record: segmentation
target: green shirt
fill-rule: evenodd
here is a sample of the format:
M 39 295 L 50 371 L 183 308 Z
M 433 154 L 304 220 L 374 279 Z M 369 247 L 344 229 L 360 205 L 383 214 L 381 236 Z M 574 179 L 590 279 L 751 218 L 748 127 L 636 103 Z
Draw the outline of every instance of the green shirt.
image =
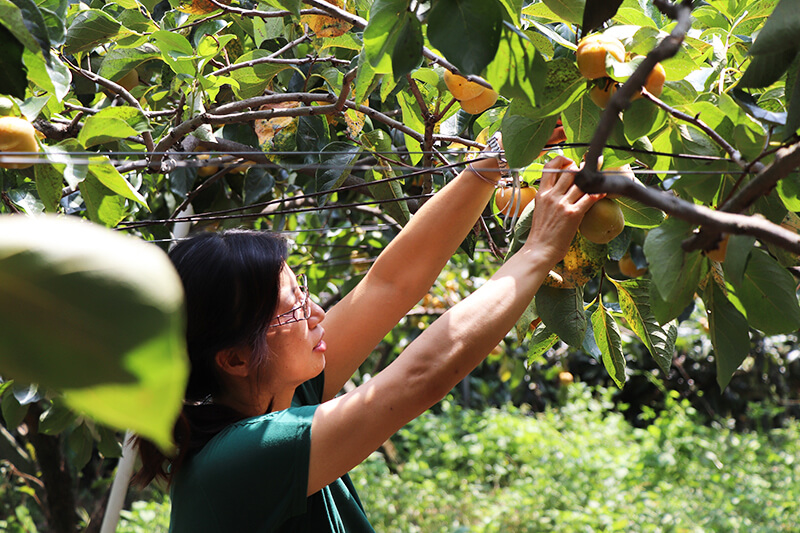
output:
M 306 498 L 312 418 L 321 398 L 324 379 L 322 375 L 300 386 L 289 409 L 243 420 L 231 425 L 213 438 L 203 449 L 184 465 L 174 478 L 171 493 L 172 503 L 170 533 L 224 532 L 228 533 L 307 532 L 374 533 L 350 479 L 346 475 L 311 496 Z

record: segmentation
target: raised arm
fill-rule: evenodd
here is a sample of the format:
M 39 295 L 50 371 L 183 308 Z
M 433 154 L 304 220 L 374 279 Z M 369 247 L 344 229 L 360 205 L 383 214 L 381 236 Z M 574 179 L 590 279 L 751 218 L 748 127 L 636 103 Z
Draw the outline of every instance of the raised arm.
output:
M 362 281 L 340 302 L 327 313 L 324 323 L 327 343 L 324 400 L 332 398 L 382 339 L 424 295 L 435 281 L 439 273 L 474 225 L 491 196 L 494 186 L 469 170 L 465 170 L 423 205 L 406 226 L 380 255 Z M 498 162 L 494 157 L 472 163 L 481 175 L 493 181 L 499 180 Z
M 543 177 L 528 239 L 524 247 L 498 270 L 492 278 L 471 295 L 452 308 L 430 326 L 391 364 L 374 378 L 352 391 L 319 405 L 313 420 L 308 493 L 312 494 L 356 466 L 398 429 L 442 398 L 481 361 L 511 328 L 530 302 L 550 269 L 563 257 L 584 213 L 597 198 L 585 195 L 572 184 L 572 173 L 564 173 L 559 180 L 554 174 Z M 557 168 L 564 160 L 554 161 L 551 168 Z

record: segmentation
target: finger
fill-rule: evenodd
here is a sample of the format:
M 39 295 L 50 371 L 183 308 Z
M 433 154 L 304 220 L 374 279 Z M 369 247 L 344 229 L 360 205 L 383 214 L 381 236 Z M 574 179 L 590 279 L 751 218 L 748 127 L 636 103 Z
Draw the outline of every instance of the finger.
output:
M 540 185 L 546 189 L 552 188 L 554 184 L 558 181 L 561 173 L 557 171 L 563 169 L 575 164 L 572 160 L 563 156 L 558 155 L 545 164 L 543 170 Z
M 563 172 L 557 174 L 557 180 L 553 187 L 553 190 L 562 194 L 566 194 L 574 182 L 575 174 L 578 170 L 578 167 L 569 159 L 569 164 L 562 167 Z
M 585 194 L 580 198 L 573 203 L 579 210 L 581 212 L 585 214 L 595 203 L 606 196 L 605 192 L 598 194 Z
M 571 203 L 575 203 L 579 200 L 586 195 L 578 186 L 573 184 L 568 190 L 565 194 L 565 199 Z

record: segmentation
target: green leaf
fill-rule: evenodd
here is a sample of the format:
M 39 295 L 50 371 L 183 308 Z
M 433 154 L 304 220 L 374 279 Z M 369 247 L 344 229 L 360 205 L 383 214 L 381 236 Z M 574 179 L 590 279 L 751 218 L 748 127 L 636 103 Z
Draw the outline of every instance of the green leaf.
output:
M 794 173 L 790 173 L 777 183 L 777 191 L 786 208 L 790 211 L 796 212 L 800 211 L 800 175 Z
M 123 120 L 116 117 L 102 117 L 95 115 L 86 119 L 85 124 L 79 133 L 78 140 L 87 148 L 115 140 L 136 136 L 138 132 Z
M 741 287 L 750 253 L 754 246 L 756 238 L 748 235 L 732 235 L 729 237 L 726 257 L 723 266 L 725 274 L 725 278 L 736 287 Z
M 99 75 L 107 79 L 115 80 L 131 70 L 139 67 L 146 62 L 160 56 L 159 50 L 152 43 L 147 43 L 137 48 L 115 48 L 109 51 L 104 57 L 98 72 Z
M 574 60 L 561 57 L 547 63 L 548 70 L 545 79 L 545 85 L 541 97 L 537 98 L 534 108 L 537 116 L 542 117 L 558 114 L 580 98 L 585 91 L 586 81 L 580 74 Z
M 736 289 L 736 295 L 745 307 L 748 323 L 768 335 L 790 333 L 800 328 L 800 308 L 796 294 L 796 283 L 793 276 L 765 251 L 755 247 L 751 251 L 741 286 Z
M 623 113 L 624 134 L 627 140 L 632 143 L 638 139 L 649 135 L 661 129 L 666 122 L 667 117 L 665 112 L 645 99 L 639 99 L 632 102 L 630 106 Z
M 505 9 L 512 23 L 516 26 L 520 25 L 521 14 L 523 5 L 523 0 L 499 0 Z
M 535 299 L 532 300 L 515 324 L 514 328 L 517 338 L 520 343 L 524 342 L 525 339 L 532 328 L 533 322 L 538 318 L 538 314 L 536 311 Z
M 600 122 L 601 110 L 592 102 L 587 93 L 584 93 L 582 97 L 573 101 L 573 103 L 562 112 L 561 116 L 565 134 L 570 143 L 581 144 L 588 144 L 591 140 Z M 578 146 L 569 149 L 568 156 L 571 156 L 574 160 L 579 161 L 582 157 L 588 148 L 587 146 Z
M 614 17 L 624 0 L 585 0 L 585 7 L 583 12 L 581 28 L 582 35 L 586 35 L 595 29 L 600 27 L 608 20 Z
M 751 55 L 771 54 L 787 50 L 797 51 L 798 47 L 797 37 L 800 33 L 800 7 L 796 0 L 781 0 L 764 24 L 757 37 L 755 43 L 748 49 Z
M 54 391 L 63 391 L 68 406 L 116 428 L 133 430 L 166 448 L 170 444 L 173 424 L 180 410 L 188 372 L 188 364 L 184 344 L 181 283 L 168 258 L 158 247 L 71 217 L 40 216 L 36 218 L 0 216 L 0 233 L 5 236 L 0 244 L 0 299 L 15 302 L 15 306 L 0 308 L 0 362 L 4 376 L 35 383 Z
M 0 407 L 6 427 L 11 430 L 15 430 L 23 421 L 28 411 L 28 404 L 22 406 L 10 389 L 5 391 L 7 392 L 3 395 Z
M 664 374 L 668 375 L 674 353 L 677 330 L 676 323 L 670 322 L 664 329 L 659 325 L 652 312 L 650 305 L 650 280 L 644 278 L 621 281 L 611 280 L 617 288 L 619 301 L 623 315 L 631 328 L 645 345 Z
M 88 175 L 79 185 L 79 190 L 84 201 L 89 219 L 96 223 L 104 225 L 108 227 L 114 227 L 127 216 L 127 211 L 124 198 L 112 191 L 98 180 L 93 173 Z
M 601 350 L 603 363 L 607 371 L 618 387 L 622 388 L 626 380 L 625 371 L 626 364 L 622 350 L 621 339 L 618 327 L 615 320 L 608 310 L 600 303 L 596 311 L 591 315 L 591 319 L 594 335 L 598 348 Z
M 721 390 L 725 388 L 736 370 L 748 355 L 750 347 L 749 328 L 747 320 L 733 305 L 726 297 L 721 288 L 711 280 L 707 285 L 704 296 L 710 335 L 716 361 L 717 373 L 717 381 Z
M 559 338 L 557 334 L 548 329 L 542 322 L 535 329 L 528 347 L 527 358 L 529 364 L 540 361 L 543 355 L 558 342 Z
M 361 148 L 352 144 L 340 141 L 336 141 L 327 145 L 319 154 L 319 161 L 320 167 L 316 172 L 317 191 L 324 191 L 338 188 L 350 174 L 353 166 L 360 156 Z M 321 197 L 319 202 L 322 207 L 327 201 L 328 195 Z
M 422 54 L 424 41 L 421 24 L 415 15 L 409 13 L 405 18 L 405 20 L 400 30 L 392 52 L 392 69 L 395 80 L 398 80 L 420 66 L 423 58 Z
M 196 67 L 195 62 L 196 58 L 193 47 L 186 37 L 178 33 L 163 30 L 154 32 L 151 36 L 161 53 L 161 57 L 174 73 L 192 77 L 196 74 Z
M 582 24 L 586 0 L 543 0 L 543 3 L 554 13 L 561 19 L 566 22 L 577 25 Z
M 0 94 L 4 94 L 13 96 L 19 99 L 24 99 L 27 86 L 27 77 L 22 59 L 24 47 L 11 32 L 7 30 L 4 26 L 0 26 L 0 49 L 4 50 L 0 59 L 0 69 L 4 74 L 0 79 Z
M 117 458 L 121 457 L 122 453 L 122 447 L 117 437 L 114 432 L 104 425 L 99 425 L 95 427 L 99 437 L 97 444 L 98 452 L 106 459 Z
M 493 60 L 486 69 L 486 78 L 492 87 L 507 98 L 520 99 L 526 99 L 531 106 L 541 101 L 545 83 L 545 76 L 548 67 L 542 56 L 529 40 L 506 28 L 499 43 L 497 52 Z
M 0 4 L 0 23 L 13 33 L 21 43 L 33 53 L 42 55 L 47 62 L 52 58 L 50 53 L 51 45 L 47 24 L 41 11 L 36 3 L 32 0 L 11 0 L 10 2 L 3 0 Z
M 777 81 L 786 71 L 797 55 L 797 49 L 792 48 L 770 53 L 761 54 L 753 56 L 750 63 L 737 84 L 738 87 L 766 87 Z
M 656 208 L 644 205 L 637 201 L 621 195 L 616 201 L 622 210 L 625 220 L 626 226 L 650 229 L 657 227 L 665 220 L 666 216 L 664 212 Z
M 62 173 L 57 170 L 50 164 L 38 164 L 34 166 L 35 179 L 37 191 L 47 212 L 57 212 L 62 196 L 63 178 Z
M 297 17 L 300 17 L 300 12 L 302 5 L 302 0 L 276 0 L 279 5 L 283 7 Z
M 119 32 L 122 24 L 105 12 L 95 9 L 88 9 L 77 14 L 68 28 L 64 48 L 65 54 L 72 54 L 89 51 L 101 44 L 106 43 Z
M 239 98 L 244 99 L 261 95 L 277 74 L 283 71 L 294 67 L 287 65 L 261 63 L 250 66 L 237 69 L 230 72 L 230 76 L 239 84 L 239 88 L 234 88 L 234 92 Z M 268 51 L 259 49 L 244 54 L 236 60 L 235 64 L 241 64 L 267 57 L 272 53 Z
M 389 61 L 390 57 L 389 51 L 393 48 L 403 24 L 404 20 L 408 15 L 408 0 L 377 0 L 371 5 L 369 21 L 363 35 L 364 45 L 364 54 L 370 65 L 379 72 L 385 72 L 385 63 Z
M 480 74 L 495 57 L 497 53 L 503 24 L 503 8 L 497 0 L 437 0 L 428 14 L 427 36 L 431 43 L 435 47 L 464 74 Z
M 56 56 L 52 56 L 48 62 L 39 54 L 35 54 L 27 49 L 23 51 L 23 62 L 28 71 L 28 80 L 51 95 L 53 93 L 58 101 L 62 101 L 70 89 L 70 84 L 73 78 L 65 64 Z
M 691 236 L 691 224 L 676 218 L 670 218 L 658 227 L 649 232 L 644 243 L 644 250 L 653 280 L 660 294 L 667 300 L 673 300 L 680 295 L 685 295 L 688 289 L 694 290 L 700 279 L 702 271 L 703 257 L 699 251 L 687 253 L 680 247 L 683 241 Z
M 138 203 L 149 210 L 147 203 L 143 196 L 119 173 L 106 156 L 93 156 L 89 158 L 90 164 L 89 169 L 89 173 L 97 178 L 97 180 L 110 190 L 126 199 L 134 201 Z
M 795 82 L 793 83 L 788 101 L 788 111 L 786 121 L 786 129 L 785 138 L 788 139 L 800 129 L 800 61 L 793 67 L 794 72 L 790 72 L 790 76 L 794 78 Z M 788 84 L 786 89 L 789 90 Z
M 537 158 L 552 134 L 557 122 L 557 116 L 541 118 L 529 118 L 534 115 L 533 108 L 523 100 L 514 99 L 503 117 L 501 129 L 504 141 L 504 147 L 510 167 L 519 169 L 528 166 L 533 160 Z
M 558 289 L 542 285 L 538 291 L 535 298 L 537 312 L 545 325 L 563 341 L 573 347 L 578 348 L 582 346 L 586 330 L 586 320 L 583 307 L 583 288 Z
M 49 435 L 55 435 L 60 433 L 66 429 L 74 422 L 77 417 L 75 413 L 68 407 L 62 398 L 56 397 L 49 408 L 41 414 L 39 424 L 39 432 Z
M 381 209 L 387 213 L 396 221 L 405 227 L 411 216 L 407 203 L 402 199 L 405 195 L 399 182 L 395 178 L 394 169 L 385 160 L 378 158 L 378 164 L 372 173 L 366 173 L 366 178 L 373 178 L 378 172 L 386 179 L 373 182 L 369 189 L 376 199 L 381 200 L 397 199 L 398 201 L 381 204 Z M 391 154 L 391 139 L 385 131 L 376 129 L 361 136 L 361 140 L 365 148 L 370 151 L 385 154 Z
M 93 449 L 94 439 L 86 424 L 82 423 L 71 431 L 67 438 L 68 456 L 70 459 L 70 464 L 76 467 L 80 471 L 89 463 Z

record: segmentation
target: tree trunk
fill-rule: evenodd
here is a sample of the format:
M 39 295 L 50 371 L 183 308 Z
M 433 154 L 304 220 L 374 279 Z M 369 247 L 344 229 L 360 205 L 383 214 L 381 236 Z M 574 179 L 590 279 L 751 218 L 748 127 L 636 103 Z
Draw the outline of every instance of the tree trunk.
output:
M 75 508 L 75 497 L 72 477 L 61 450 L 61 441 L 60 436 L 52 436 L 39 433 L 38 428 L 39 417 L 42 411 L 37 404 L 31 404 L 26 420 L 29 432 L 28 438 L 36 453 L 36 458 L 40 468 L 45 494 L 44 503 L 46 507 L 45 512 L 48 522 L 48 530 L 54 533 L 73 533 L 77 531 L 79 518 Z

